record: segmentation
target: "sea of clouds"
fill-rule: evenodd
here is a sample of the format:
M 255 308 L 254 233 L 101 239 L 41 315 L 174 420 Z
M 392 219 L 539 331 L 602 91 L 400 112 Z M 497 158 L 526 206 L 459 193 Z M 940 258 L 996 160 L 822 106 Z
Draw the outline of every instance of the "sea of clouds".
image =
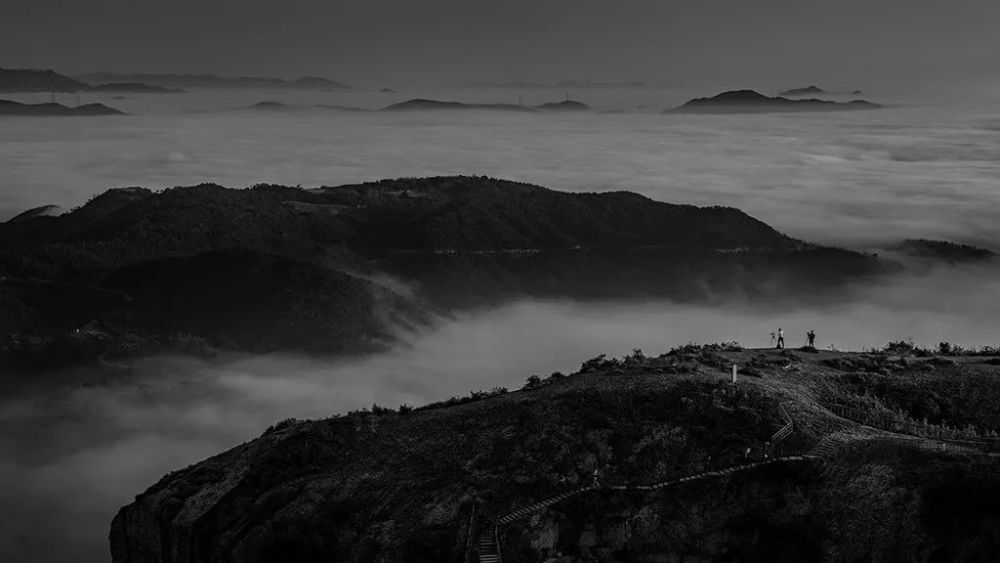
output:
M 631 190 L 668 202 L 736 206 L 791 235 L 818 242 L 863 245 L 910 237 L 944 238 L 995 246 L 1000 240 L 1000 103 L 903 101 L 877 111 L 783 115 L 721 116 L 668 116 L 655 113 L 705 91 L 652 90 L 577 92 L 597 109 L 625 107 L 626 113 L 523 114 L 512 112 L 351 113 L 307 108 L 319 103 L 379 107 L 414 96 L 473 101 L 516 101 L 517 91 L 459 91 L 388 94 L 359 93 L 215 92 L 89 100 L 118 105 L 131 115 L 111 118 L 47 119 L 6 118 L 0 128 L 0 219 L 37 205 L 54 204 L 71 207 L 108 188 L 126 186 L 163 188 L 211 181 L 235 188 L 265 182 L 312 187 L 394 177 L 458 174 L 493 175 L 571 191 Z M 270 111 L 239 109 L 269 98 L 303 109 Z M 562 98 L 562 92 L 528 92 L 526 105 Z

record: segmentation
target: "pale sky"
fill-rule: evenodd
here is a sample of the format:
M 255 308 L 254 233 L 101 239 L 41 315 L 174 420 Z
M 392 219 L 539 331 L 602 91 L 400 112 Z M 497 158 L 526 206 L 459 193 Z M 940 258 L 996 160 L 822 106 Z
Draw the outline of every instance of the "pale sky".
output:
M 993 0 L 445 0 L 0 0 L 0 67 L 48 67 L 67 73 L 94 71 L 204 72 L 292 77 L 313 74 L 364 86 L 454 84 L 480 80 L 639 80 L 680 83 L 760 81 L 794 84 L 870 84 L 873 80 L 897 83 L 994 79 L 1000 76 L 1000 2 Z

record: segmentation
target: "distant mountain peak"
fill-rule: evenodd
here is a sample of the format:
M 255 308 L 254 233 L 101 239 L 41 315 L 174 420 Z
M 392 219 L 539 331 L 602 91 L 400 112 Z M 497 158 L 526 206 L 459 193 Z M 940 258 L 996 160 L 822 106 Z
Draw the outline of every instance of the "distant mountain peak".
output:
M 737 101 L 741 102 L 752 101 L 762 101 L 770 99 L 770 98 L 752 89 L 741 89 L 739 90 L 735 90 L 723 92 L 714 96 L 710 99 L 722 102 Z
M 59 74 L 49 69 L 42 70 L 36 69 L 6 69 L 0 68 L 0 91 L 5 92 L 74 92 L 86 90 L 90 87 L 81 82 Z
M 589 106 L 581 102 L 567 99 L 559 102 L 552 102 L 539 105 L 538 109 L 546 110 L 569 111 L 585 111 L 590 109 Z
M 779 93 L 780 96 L 791 96 L 812 95 L 825 93 L 825 90 L 815 85 L 810 85 L 805 87 L 792 88 Z
M 322 77 L 308 76 L 291 81 L 277 78 L 254 76 L 229 77 L 209 74 L 133 73 L 95 72 L 78 77 L 88 83 L 136 83 L 175 88 L 289 88 L 335 90 L 351 90 L 351 86 Z
M 56 103 L 26 104 L 9 100 L 0 100 L 0 115 L 10 115 L 44 117 L 98 116 L 119 115 L 124 114 L 121 111 L 98 103 L 87 104 L 71 107 Z
M 783 97 L 769 97 L 751 89 L 743 89 L 723 92 L 712 97 L 695 98 L 676 108 L 663 112 L 669 113 L 718 114 L 803 112 L 859 110 L 880 108 L 882 106 L 863 100 L 856 100 L 845 103 L 813 98 L 803 99 L 791 99 Z

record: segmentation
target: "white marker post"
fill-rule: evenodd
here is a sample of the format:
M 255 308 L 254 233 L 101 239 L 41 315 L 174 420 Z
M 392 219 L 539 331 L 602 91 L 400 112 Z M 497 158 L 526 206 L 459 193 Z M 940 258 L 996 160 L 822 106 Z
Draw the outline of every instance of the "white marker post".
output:
M 734 363 L 732 367 L 732 382 L 735 383 L 737 382 L 737 365 Z

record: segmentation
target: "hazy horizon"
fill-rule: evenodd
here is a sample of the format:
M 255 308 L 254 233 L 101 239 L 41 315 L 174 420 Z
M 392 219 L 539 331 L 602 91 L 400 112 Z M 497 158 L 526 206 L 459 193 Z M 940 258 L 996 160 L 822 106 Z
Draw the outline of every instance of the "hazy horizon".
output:
M 892 84 L 913 88 L 947 82 L 997 84 L 1000 72 L 991 57 L 1000 47 L 993 23 L 1000 20 L 1000 5 L 988 0 L 957 0 L 945 6 L 931 0 L 838 1 L 769 0 L 751 3 L 740 0 L 610 3 L 597 0 L 517 0 L 501 3 L 438 0 L 416 3 L 399 0 L 364 2 L 293 0 L 278 4 L 261 0 L 175 1 L 159 3 L 123 3 L 116 0 L 42 0 L 26 3 L 8 3 L 0 27 L 0 67 L 43 67 L 76 74 L 96 71 L 206 73 L 288 77 L 319 74 L 343 82 L 370 86 L 451 86 L 480 80 L 549 82 L 561 80 L 632 81 L 678 84 L 768 84 L 793 86 L 814 83 L 845 87 L 882 87 Z

